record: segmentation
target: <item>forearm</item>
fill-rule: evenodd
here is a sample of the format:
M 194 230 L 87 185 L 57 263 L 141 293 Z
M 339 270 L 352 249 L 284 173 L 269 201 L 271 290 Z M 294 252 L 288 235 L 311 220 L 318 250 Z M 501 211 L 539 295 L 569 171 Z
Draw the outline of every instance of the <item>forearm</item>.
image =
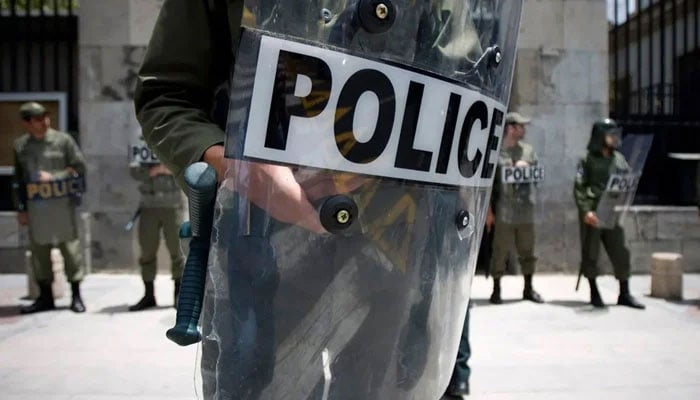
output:
M 252 202 L 266 211 L 275 219 L 285 223 L 296 224 L 314 232 L 320 233 L 325 231 L 320 222 L 317 211 L 310 202 L 303 189 L 296 180 L 292 172 L 288 167 L 240 161 L 233 162 L 233 168 L 238 172 L 234 173 L 241 178 L 234 189 L 246 197 Z

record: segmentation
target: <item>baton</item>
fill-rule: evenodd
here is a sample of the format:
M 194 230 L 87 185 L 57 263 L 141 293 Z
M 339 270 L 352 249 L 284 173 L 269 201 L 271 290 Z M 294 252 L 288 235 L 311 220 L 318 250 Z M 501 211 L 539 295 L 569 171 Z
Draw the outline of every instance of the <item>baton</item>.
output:
M 192 236 L 189 246 L 189 250 L 182 278 L 177 304 L 176 325 L 165 333 L 167 338 L 181 346 L 186 346 L 201 341 L 201 334 L 198 328 L 198 323 L 201 312 L 205 287 L 207 267 L 213 221 L 214 205 L 217 188 L 217 179 L 215 170 L 205 162 L 197 162 L 186 169 L 184 177 L 188 189 L 190 221 Z
M 132 217 L 125 226 L 125 229 L 128 233 L 132 230 L 135 225 L 136 220 L 138 219 L 141 213 L 141 208 L 138 208 Z
M 576 283 L 575 289 L 576 293 L 579 289 L 579 287 L 583 271 L 582 267 L 580 267 Z

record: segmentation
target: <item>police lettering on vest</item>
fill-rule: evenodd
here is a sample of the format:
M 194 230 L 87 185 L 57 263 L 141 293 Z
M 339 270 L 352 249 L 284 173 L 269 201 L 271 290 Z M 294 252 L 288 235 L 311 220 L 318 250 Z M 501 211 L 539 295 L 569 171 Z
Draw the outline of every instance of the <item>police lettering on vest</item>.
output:
M 534 183 L 544 181 L 544 167 L 536 165 L 523 167 L 502 166 L 502 182 L 509 184 L 513 184 Z
M 80 194 L 85 192 L 85 181 L 83 177 L 73 177 L 71 178 L 46 182 L 33 182 L 26 185 L 27 196 L 28 200 L 33 201 L 47 200 L 51 199 L 67 197 L 78 197 Z
M 635 190 L 638 184 L 641 174 L 614 174 L 609 177 L 607 186 L 606 191 L 613 193 L 625 193 L 630 192 Z
M 160 162 L 157 156 L 143 143 L 131 145 L 129 147 L 129 161 L 134 162 L 140 164 L 159 164 Z
M 487 187 L 491 185 L 497 161 L 497 151 L 503 129 L 504 105 L 463 84 L 408 67 L 370 60 L 326 49 L 270 37 L 261 38 L 249 117 L 246 126 L 243 153 L 246 158 L 451 186 Z

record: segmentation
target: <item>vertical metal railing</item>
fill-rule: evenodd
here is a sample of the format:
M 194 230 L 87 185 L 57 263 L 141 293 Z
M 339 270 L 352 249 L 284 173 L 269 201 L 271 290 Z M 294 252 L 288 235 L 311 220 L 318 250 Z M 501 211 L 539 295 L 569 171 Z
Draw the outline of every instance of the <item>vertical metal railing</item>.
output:
M 689 204 L 694 201 L 690 195 L 694 190 L 688 176 L 692 175 L 687 165 L 668 158 L 671 152 L 700 152 L 700 101 L 696 94 L 700 91 L 700 20 L 698 16 L 699 0 L 608 0 L 609 12 L 608 21 L 610 25 L 609 44 L 610 52 L 611 116 L 619 120 L 627 133 L 648 133 L 654 135 L 654 143 L 640 187 L 638 196 L 645 202 L 663 204 Z M 660 171 L 677 171 L 669 176 Z
M 78 105 L 77 96 L 77 48 L 78 28 L 76 10 L 77 0 L 0 0 L 0 92 L 66 92 L 68 101 L 68 129 L 76 132 L 78 123 L 77 112 Z

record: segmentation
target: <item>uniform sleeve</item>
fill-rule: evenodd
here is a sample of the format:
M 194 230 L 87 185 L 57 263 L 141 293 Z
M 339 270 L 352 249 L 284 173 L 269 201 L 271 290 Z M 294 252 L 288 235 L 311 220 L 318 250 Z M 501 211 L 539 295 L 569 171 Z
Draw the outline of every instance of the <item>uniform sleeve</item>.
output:
M 149 177 L 149 167 L 138 164 L 134 165 L 130 165 L 129 168 L 131 177 L 136 180 L 140 182 L 146 181 Z
M 140 71 L 135 98 L 137 117 L 142 127 L 145 140 L 176 177 L 180 178 L 187 166 L 202 159 L 204 152 L 210 147 L 224 142 L 224 133 L 211 118 L 216 90 L 228 80 L 232 64 L 232 48 L 229 32 L 218 32 L 212 35 L 213 27 L 229 26 L 226 17 L 242 10 L 242 1 L 233 1 L 228 5 L 229 9 L 209 10 L 207 4 L 212 3 L 202 0 L 166 0 L 162 7 Z M 235 33 L 239 27 L 231 27 Z
M 65 154 L 66 166 L 75 170 L 80 176 L 84 176 L 86 172 L 86 162 L 84 157 L 75 140 L 69 134 L 64 134 L 63 139 L 64 143 L 63 147 Z M 69 171 L 65 171 L 53 175 L 59 179 L 69 178 Z
M 27 207 L 27 202 L 26 183 L 25 178 L 26 174 L 19 160 L 18 154 L 16 148 L 14 151 L 14 157 L 15 161 L 14 165 L 13 190 L 16 210 L 21 212 L 26 211 Z
M 587 174 L 587 159 L 583 159 L 578 163 L 574 187 L 574 195 L 576 204 L 578 209 L 581 214 L 585 214 L 593 210 L 593 200 L 588 196 L 589 186 Z

